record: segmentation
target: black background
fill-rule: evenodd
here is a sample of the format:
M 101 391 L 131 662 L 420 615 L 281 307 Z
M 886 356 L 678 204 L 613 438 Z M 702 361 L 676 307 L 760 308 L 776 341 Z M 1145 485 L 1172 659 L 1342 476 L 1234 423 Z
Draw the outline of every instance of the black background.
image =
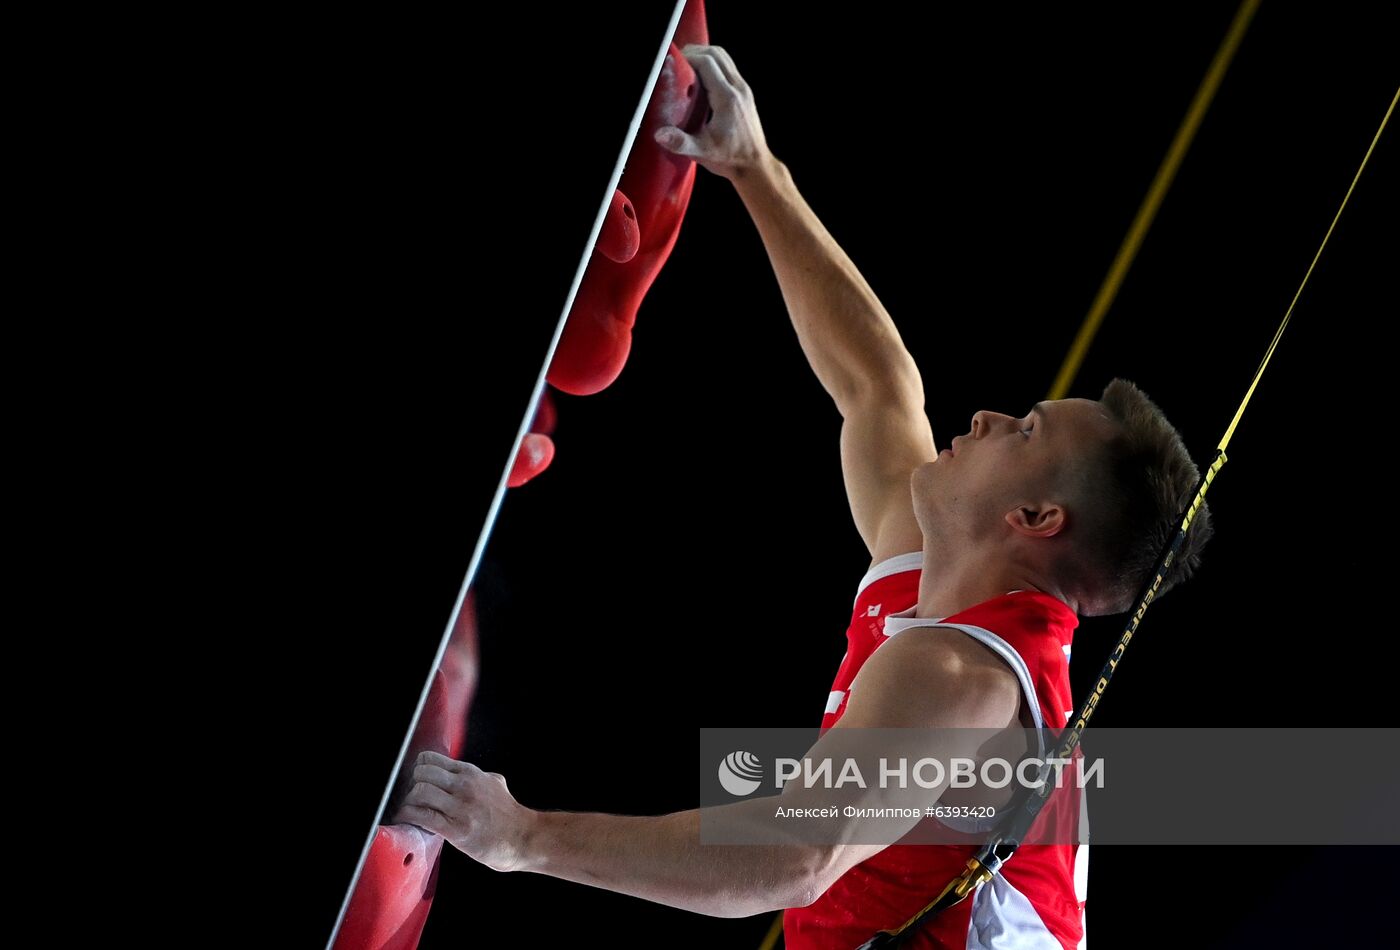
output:
M 206 417 L 212 452 L 193 475 L 226 483 L 204 531 L 229 562 L 204 588 L 242 626 L 238 650 L 260 678 L 245 688 L 249 775 L 280 822 L 291 815 L 300 859 L 261 867 L 267 909 L 307 946 L 327 938 L 463 577 L 669 13 L 669 4 L 608 4 L 562 12 L 520 4 L 440 19 L 297 22 L 249 54 L 211 108 L 228 121 L 217 213 L 234 237 L 217 267 L 212 321 L 228 359 L 206 369 L 225 392 Z M 463 758 L 505 775 L 519 800 L 536 808 L 655 814 L 694 806 L 698 727 L 815 724 L 842 652 L 851 596 L 869 560 L 846 509 L 837 449 L 840 418 L 804 362 L 758 236 L 729 184 L 701 170 L 675 252 L 642 305 L 627 368 L 603 394 L 557 398 L 556 461 L 541 478 L 507 495 L 479 572 L 482 673 Z M 1232 3 L 927 7 L 712 3 L 709 30 L 751 84 L 773 150 L 889 309 L 922 369 L 936 441 L 963 433 L 979 407 L 1019 414 L 1043 396 L 1235 11 Z M 1376 385 L 1391 370 L 1384 342 L 1397 309 L 1392 285 L 1395 145 L 1391 128 L 1317 269 L 1209 496 L 1218 527 L 1198 578 L 1154 606 L 1095 719 L 1096 726 L 1394 725 L 1383 553 L 1392 505 L 1381 478 L 1397 427 Z M 1372 6 L 1263 4 L 1071 393 L 1094 398 L 1115 374 L 1134 380 L 1165 407 L 1201 464 L 1210 458 L 1396 90 L 1393 50 Z M 1357 891 L 1395 886 L 1388 849 L 1099 847 L 1091 860 L 1089 931 L 1099 946 L 1134 946 L 1141 927 L 1205 948 L 1386 933 Z M 598 941 L 614 946 L 757 946 L 771 918 L 713 919 L 533 874 L 494 874 L 449 848 L 422 947 L 481 946 L 529 930 L 519 945 Z M 1110 645 L 1118 620 L 1087 620 L 1081 625 L 1072 673 L 1081 698 Z

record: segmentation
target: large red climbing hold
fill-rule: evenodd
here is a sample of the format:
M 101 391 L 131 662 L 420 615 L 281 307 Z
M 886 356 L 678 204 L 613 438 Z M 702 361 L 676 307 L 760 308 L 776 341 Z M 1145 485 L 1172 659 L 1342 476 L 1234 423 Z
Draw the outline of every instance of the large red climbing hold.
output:
M 682 16 L 645 114 L 603 229 L 609 239 L 601 241 L 591 257 L 547 375 L 548 383 L 572 395 L 588 395 L 606 388 L 619 376 L 630 351 L 633 326 L 641 303 L 675 244 L 695 179 L 696 167 L 694 160 L 667 151 L 653 140 L 654 131 L 663 126 L 675 126 L 695 134 L 704 122 L 708 108 L 703 87 L 680 49 L 691 43 L 708 44 L 708 33 L 702 0 L 692 0 Z M 617 234 L 626 234 L 628 212 L 634 213 L 638 244 L 634 255 L 619 261 Z

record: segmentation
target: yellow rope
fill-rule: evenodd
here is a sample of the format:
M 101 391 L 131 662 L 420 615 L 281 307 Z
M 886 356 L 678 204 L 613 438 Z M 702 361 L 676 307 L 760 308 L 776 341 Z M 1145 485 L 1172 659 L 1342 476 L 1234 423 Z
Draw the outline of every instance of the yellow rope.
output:
M 1258 5 L 1259 0 L 1243 0 L 1154 179 L 1080 328 L 1046 397 L 1052 400 L 1064 398 L 1070 389 L 1090 346 L 1136 254 L 1213 98 Z
M 1400 96 L 1400 89 L 1398 89 L 1374 137 L 1335 215 L 1286 312 L 1282 322 L 1273 338 L 1245 396 L 1218 445 L 1220 452 L 1225 450 L 1246 407 L 1288 323 L 1294 308 L 1344 209 L 1387 123 Z
M 774 919 L 767 934 L 759 946 L 758 950 L 773 950 L 779 938 L 783 933 L 783 915 L 780 911 Z

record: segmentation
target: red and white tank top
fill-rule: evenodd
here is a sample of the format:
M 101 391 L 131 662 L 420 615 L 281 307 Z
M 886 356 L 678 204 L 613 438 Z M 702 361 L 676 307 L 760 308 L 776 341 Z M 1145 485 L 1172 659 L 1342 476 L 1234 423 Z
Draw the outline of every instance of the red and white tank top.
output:
M 889 638 L 913 626 L 936 626 L 959 629 L 996 652 L 1016 674 L 1037 729 L 1062 729 L 1074 714 L 1068 666 L 1072 637 L 1079 619 L 1070 607 L 1047 593 L 1015 590 L 944 618 L 915 618 L 923 552 L 913 552 L 888 559 L 872 567 L 860 583 L 847 635 L 848 647 L 834 681 L 822 721 L 823 732 L 836 723 L 844 712 L 852 681 L 867 658 Z M 1072 950 L 1085 947 L 1084 914 L 1087 886 L 1087 845 L 1022 845 L 997 875 L 959 904 L 927 922 L 906 946 L 963 950 Z M 791 950 L 852 950 L 879 931 L 901 925 L 933 899 L 964 867 L 979 845 L 929 845 L 895 843 L 848 871 L 811 906 L 784 911 L 785 946 Z M 996 824 L 943 820 L 944 824 L 971 833 Z

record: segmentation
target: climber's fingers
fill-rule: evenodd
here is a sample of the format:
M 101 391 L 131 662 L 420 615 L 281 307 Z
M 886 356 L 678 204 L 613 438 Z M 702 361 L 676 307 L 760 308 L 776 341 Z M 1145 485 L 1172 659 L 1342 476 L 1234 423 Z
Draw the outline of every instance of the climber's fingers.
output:
M 749 169 L 761 166 L 770 156 L 752 92 L 735 71 L 727 74 L 725 64 L 733 62 L 722 49 L 706 45 L 690 44 L 685 47 L 683 53 L 705 89 L 709 110 L 698 128 L 692 127 L 693 135 L 680 128 L 665 126 L 655 132 L 657 142 L 674 153 L 696 160 L 711 172 L 735 180 Z
M 738 91 L 742 92 L 747 88 L 747 84 L 737 69 L 730 54 L 722 47 L 715 45 L 690 44 L 684 50 L 694 50 L 706 52 L 714 57 L 727 81 Z
M 705 155 L 696 138 L 675 127 L 663 127 L 655 133 L 655 140 L 673 153 L 698 160 Z
M 717 59 L 706 50 L 687 54 L 687 59 L 701 78 L 711 105 L 717 107 L 724 103 L 732 103 L 738 96 L 737 90 L 724 73 Z

